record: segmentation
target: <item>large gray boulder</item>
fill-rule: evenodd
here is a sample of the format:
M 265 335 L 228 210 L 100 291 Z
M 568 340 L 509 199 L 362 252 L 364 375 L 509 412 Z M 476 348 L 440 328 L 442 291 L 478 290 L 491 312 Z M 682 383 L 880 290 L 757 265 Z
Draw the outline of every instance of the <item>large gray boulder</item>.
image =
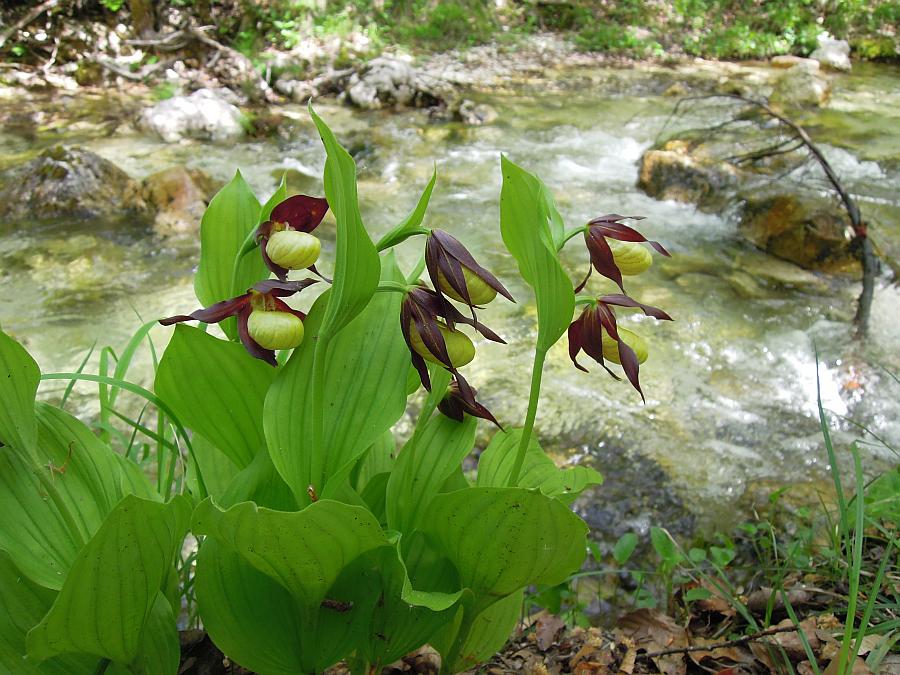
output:
M 244 135 L 243 115 L 238 108 L 226 100 L 226 96 L 210 89 L 200 89 L 187 96 L 178 96 L 162 101 L 143 111 L 140 120 L 141 127 L 156 134 L 165 142 L 176 142 L 187 138 L 217 142 L 227 142 L 239 139 Z
M 716 159 L 696 150 L 688 141 L 672 140 L 658 148 L 647 150 L 641 158 L 637 186 L 647 194 L 655 199 L 692 203 L 705 210 L 714 210 L 726 203 L 729 194 L 740 181 L 740 172 L 730 164 Z
M 63 219 L 95 220 L 108 222 L 128 219 L 150 220 L 150 210 L 142 198 L 140 185 L 111 162 L 84 148 L 58 145 L 48 149 L 32 160 L 0 174 L 0 222 L 45 221 Z
M 429 107 L 445 103 L 450 92 L 446 83 L 417 70 L 407 62 L 397 59 L 379 56 L 350 77 L 345 92 L 347 100 L 357 107 L 364 109 L 376 109 L 388 107 Z
M 808 59 L 780 72 L 776 81 L 774 90 L 770 99 L 773 103 L 785 107 L 812 107 L 825 105 L 831 97 L 831 85 L 829 79 L 820 72 L 818 61 Z
M 832 70 L 845 71 L 851 71 L 850 50 L 850 44 L 845 40 L 838 40 L 834 39 L 827 33 L 823 33 L 817 37 L 817 48 L 809 57 L 819 62 L 823 66 Z

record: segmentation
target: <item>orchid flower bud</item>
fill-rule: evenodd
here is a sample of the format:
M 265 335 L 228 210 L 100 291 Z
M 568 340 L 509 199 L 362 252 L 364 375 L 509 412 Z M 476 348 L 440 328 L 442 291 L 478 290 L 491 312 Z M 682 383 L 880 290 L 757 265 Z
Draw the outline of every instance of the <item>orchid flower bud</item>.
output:
M 270 311 L 255 309 L 248 316 L 248 331 L 251 338 L 263 348 L 269 350 L 281 350 L 295 348 L 301 344 L 304 334 L 304 328 L 302 320 L 294 314 L 282 311 Z
M 449 329 L 442 321 L 436 321 L 435 324 L 444 340 L 451 364 L 455 368 L 461 367 L 471 362 L 475 355 L 475 348 L 473 343 L 466 335 L 459 331 Z M 440 365 L 445 365 L 426 346 L 414 322 L 410 322 L 409 329 L 411 347 L 418 354 L 427 360 Z
M 639 364 L 643 363 L 647 360 L 649 353 L 648 345 L 645 339 L 639 335 L 623 327 L 619 326 L 617 330 L 620 339 L 634 351 Z M 607 333 L 605 331 L 602 335 L 602 353 L 604 358 L 617 364 L 621 365 L 619 353 L 618 342 Z
M 636 243 L 612 240 L 607 240 L 612 253 L 615 263 L 622 275 L 631 276 L 640 274 L 648 269 L 653 263 L 652 255 L 648 249 L 640 244 Z
M 273 232 L 265 243 L 265 250 L 270 260 L 278 266 L 290 270 L 306 269 L 315 263 L 320 255 L 321 243 L 318 238 L 308 233 L 294 230 L 287 229 Z
M 437 285 L 442 293 L 456 301 L 468 304 L 470 302 L 474 305 L 484 305 L 489 303 L 497 296 L 497 291 L 486 283 L 481 277 L 466 267 L 462 265 L 462 272 L 464 279 L 465 285 L 469 295 L 468 301 L 458 292 L 453 287 L 442 272 L 439 272 L 438 282 Z

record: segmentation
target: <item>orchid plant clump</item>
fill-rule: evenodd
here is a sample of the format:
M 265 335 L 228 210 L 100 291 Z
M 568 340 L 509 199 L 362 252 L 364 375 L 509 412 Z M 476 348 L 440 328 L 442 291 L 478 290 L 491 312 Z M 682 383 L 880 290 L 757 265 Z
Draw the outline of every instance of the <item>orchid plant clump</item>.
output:
M 363 225 L 357 202 L 355 163 L 322 120 L 310 111 L 328 154 L 324 174 L 325 198 L 287 195 L 284 184 L 262 205 L 239 174 L 213 198 L 201 223 L 201 257 L 194 285 L 202 309 L 160 321 L 177 325 L 156 371 L 153 393 L 114 375 L 44 374 L 20 345 L 0 332 L 0 500 L 6 516 L 0 528 L 0 602 L 9 616 L 0 618 L 0 666 L 17 673 L 176 673 L 180 664 L 176 622 L 186 598 L 196 598 L 198 619 L 219 648 L 239 665 L 262 674 L 317 673 L 343 659 L 354 672 L 371 673 L 427 643 L 442 655 L 442 672 L 458 672 L 487 658 L 502 646 L 516 623 L 526 587 L 559 584 L 585 560 L 587 526 L 568 507 L 583 489 L 602 480 L 587 467 L 558 468 L 539 446 L 534 428 L 546 353 L 567 331 L 573 363 L 582 351 L 618 378 L 607 362 L 618 364 L 639 393 L 639 366 L 649 352 L 645 339 L 617 324 L 616 310 L 633 307 L 660 320 L 669 316 L 624 294 L 623 276 L 643 272 L 652 262 L 643 237 L 613 214 L 568 231 L 544 183 L 503 157 L 500 232 L 537 304 L 537 337 L 528 408 L 522 426 L 494 418 L 460 370 L 476 356 L 466 329 L 501 344 L 503 339 L 478 319 L 479 310 L 500 295 L 514 302 L 509 290 L 448 232 L 423 227 L 435 176 L 406 220 L 375 243 Z M 41 378 L 97 381 L 106 404 L 114 386 L 144 397 L 158 413 L 157 429 L 115 414 L 172 456 L 160 464 L 154 487 L 133 458 L 117 453 L 91 430 L 62 409 L 34 400 Z M 582 295 L 587 279 L 575 287 L 558 260 L 565 243 L 584 233 L 593 270 L 617 283 L 622 294 Z M 462 461 L 473 449 L 478 417 L 497 426 L 474 477 L 463 474 Z M 337 226 L 333 265 L 317 270 L 321 246 L 314 232 L 330 208 Z M 391 248 L 417 235 L 425 237 L 424 256 L 410 275 L 400 271 Z M 414 430 L 400 448 L 392 430 L 420 386 L 426 389 Z M 304 314 L 285 302 L 315 286 L 323 290 Z M 193 565 L 178 564 L 188 531 L 200 542 Z M 200 328 L 218 322 L 223 338 Z M 305 269 L 314 277 L 288 279 Z

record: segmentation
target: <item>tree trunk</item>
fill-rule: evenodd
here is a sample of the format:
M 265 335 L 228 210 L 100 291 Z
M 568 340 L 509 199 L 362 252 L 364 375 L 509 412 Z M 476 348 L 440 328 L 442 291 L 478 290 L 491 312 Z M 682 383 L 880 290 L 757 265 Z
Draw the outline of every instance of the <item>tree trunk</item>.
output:
M 155 8 L 156 3 L 151 0 L 129 0 L 129 5 L 132 18 L 132 25 L 135 35 L 140 38 L 147 38 L 153 36 L 157 31 L 157 18 Z

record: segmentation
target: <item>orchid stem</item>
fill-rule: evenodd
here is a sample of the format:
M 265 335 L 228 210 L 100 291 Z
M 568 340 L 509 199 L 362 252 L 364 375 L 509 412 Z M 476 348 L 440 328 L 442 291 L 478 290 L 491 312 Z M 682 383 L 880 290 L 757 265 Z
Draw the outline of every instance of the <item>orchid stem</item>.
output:
M 406 293 L 409 289 L 408 285 L 390 281 L 381 281 L 376 288 L 376 292 L 393 292 Z
M 325 410 L 324 404 L 325 392 L 326 359 L 329 336 L 319 333 L 313 356 L 312 399 L 313 427 L 312 441 L 313 457 L 317 457 L 320 464 L 324 461 L 326 454 L 324 446 Z M 321 465 L 318 471 L 311 472 L 310 480 L 316 480 L 322 478 Z M 315 485 L 313 482 L 312 487 L 315 494 L 321 495 L 325 485 Z
M 567 242 L 576 236 L 583 233 L 586 229 L 585 226 L 580 226 L 569 231 L 565 233 L 564 237 L 562 241 L 557 248 L 557 251 L 561 251 Z
M 546 349 L 536 349 L 533 365 L 529 399 L 528 407 L 517 451 L 515 462 L 511 471 L 508 486 L 513 488 L 517 485 L 525 458 L 526 451 L 533 431 L 536 415 L 540 392 L 543 367 L 547 351 Z
M 416 284 L 423 271 L 425 270 L 426 264 L 425 256 L 421 256 L 411 274 L 406 278 L 410 284 Z

